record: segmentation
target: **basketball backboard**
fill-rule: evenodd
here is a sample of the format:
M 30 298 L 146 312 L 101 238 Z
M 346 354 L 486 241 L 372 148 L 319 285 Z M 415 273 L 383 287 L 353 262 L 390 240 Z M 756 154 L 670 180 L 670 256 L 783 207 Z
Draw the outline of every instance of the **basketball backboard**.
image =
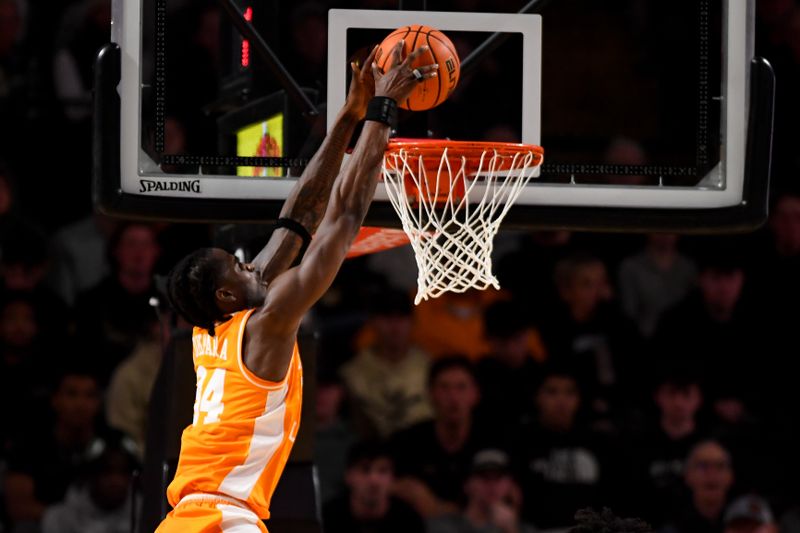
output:
M 539 175 L 526 186 L 504 223 L 508 226 L 610 230 L 708 232 L 757 227 L 766 217 L 771 141 L 773 77 L 768 62 L 753 56 L 754 0 L 709 0 L 675 3 L 576 0 L 469 2 L 471 11 L 460 10 L 458 0 L 426 1 L 409 11 L 409 2 L 306 2 L 299 5 L 258 0 L 219 0 L 211 3 L 179 0 L 114 1 L 111 43 L 98 57 L 95 136 L 95 196 L 99 208 L 111 214 L 175 220 L 264 221 L 275 217 L 306 159 L 314 152 L 346 96 L 349 62 L 395 28 L 409 24 L 425 24 L 443 30 L 456 45 L 462 62 L 462 80 L 448 101 L 428 112 L 402 114 L 398 136 L 525 142 L 544 146 L 545 162 Z M 367 222 L 398 227 L 399 223 L 380 186 Z M 396 9 L 343 9 L 355 6 L 383 6 Z

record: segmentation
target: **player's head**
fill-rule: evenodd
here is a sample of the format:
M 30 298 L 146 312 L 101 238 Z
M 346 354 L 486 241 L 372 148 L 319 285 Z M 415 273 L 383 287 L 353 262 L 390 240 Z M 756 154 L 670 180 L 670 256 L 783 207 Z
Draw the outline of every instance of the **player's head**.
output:
M 608 508 L 604 508 L 601 512 L 597 512 L 592 509 L 583 509 L 578 511 L 575 516 L 577 525 L 568 531 L 571 533 L 653 533 L 654 530 L 646 523 L 639 519 L 627 518 L 621 518 L 615 515 Z
M 261 273 L 251 264 L 244 264 L 233 255 L 221 249 L 215 248 L 205 248 L 196 251 L 183 258 L 171 271 L 168 282 L 168 297 L 174 309 L 190 324 L 207 329 L 213 336 L 215 322 L 224 320 L 226 316 L 238 311 L 258 306 L 263 303 L 266 292 L 266 285 L 261 279 Z

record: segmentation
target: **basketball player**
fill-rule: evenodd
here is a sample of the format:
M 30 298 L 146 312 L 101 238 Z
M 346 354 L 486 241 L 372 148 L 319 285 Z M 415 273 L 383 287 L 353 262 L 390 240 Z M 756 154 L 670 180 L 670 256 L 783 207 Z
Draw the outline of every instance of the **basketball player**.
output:
M 198 378 L 193 423 L 184 431 L 178 468 L 167 494 L 173 509 L 157 530 L 162 533 L 235 531 L 241 533 L 267 531 L 260 519 L 269 518 L 269 502 L 288 457 L 299 426 L 302 391 L 302 369 L 295 337 L 302 317 L 330 286 L 365 216 L 375 191 L 380 165 L 396 113 L 396 101 L 406 98 L 418 82 L 435 76 L 438 64 L 411 69 L 412 62 L 428 49 L 423 46 L 402 59 L 402 41 L 392 51 L 396 65 L 383 76 L 374 65 L 372 52 L 363 70 L 353 63 L 353 82 L 343 114 L 354 113 L 367 120 L 354 151 L 322 201 L 328 205 L 316 235 L 299 266 L 280 272 L 289 265 L 270 265 L 269 256 L 284 245 L 270 242 L 251 264 L 243 264 L 221 249 L 202 249 L 184 258 L 170 274 L 169 295 L 174 308 L 194 326 L 193 357 Z M 318 171 L 324 175 L 341 155 L 352 130 L 339 132 L 336 125 L 315 157 Z M 302 235 L 305 231 L 297 221 L 286 221 L 285 227 Z M 297 190 L 289 197 L 297 199 L 304 194 Z

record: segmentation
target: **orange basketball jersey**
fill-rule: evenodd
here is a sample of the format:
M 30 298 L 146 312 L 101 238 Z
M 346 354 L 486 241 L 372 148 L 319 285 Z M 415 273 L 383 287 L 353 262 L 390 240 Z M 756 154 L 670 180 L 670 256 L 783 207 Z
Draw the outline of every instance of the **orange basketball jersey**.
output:
M 246 502 L 261 519 L 268 519 L 270 499 L 286 463 L 300 424 L 302 388 L 302 367 L 296 343 L 286 377 L 279 383 L 262 380 L 246 368 L 243 361 L 242 342 L 246 323 L 253 310 L 237 312 L 230 320 L 217 326 L 213 337 L 204 329 L 195 327 L 193 333 L 193 356 L 197 379 L 197 388 L 193 422 L 182 434 L 181 450 L 177 472 L 167 492 L 169 502 L 174 508 L 185 495 L 196 493 L 221 494 Z

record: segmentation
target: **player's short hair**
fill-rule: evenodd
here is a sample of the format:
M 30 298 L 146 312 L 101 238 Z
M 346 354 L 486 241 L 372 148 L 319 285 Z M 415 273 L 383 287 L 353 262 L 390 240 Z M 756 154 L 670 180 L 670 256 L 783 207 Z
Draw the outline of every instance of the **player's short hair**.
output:
M 215 299 L 216 281 L 221 268 L 220 263 L 212 254 L 213 248 L 202 248 L 188 255 L 177 263 L 168 276 L 167 289 L 167 295 L 172 307 L 181 317 L 192 325 L 207 329 L 210 335 L 214 336 L 214 322 L 224 320 L 224 314 L 218 307 Z
M 478 380 L 474 365 L 466 356 L 460 355 L 451 355 L 437 359 L 432 365 L 429 371 L 428 380 L 428 385 L 432 386 L 440 375 L 445 372 L 452 369 L 460 369 L 467 373 L 472 379 L 476 386 L 478 386 Z
M 634 518 L 621 518 L 615 515 L 610 509 L 604 508 L 600 513 L 588 508 L 577 511 L 575 515 L 576 525 L 568 533 L 653 533 L 654 531 L 650 525 L 640 519 Z

